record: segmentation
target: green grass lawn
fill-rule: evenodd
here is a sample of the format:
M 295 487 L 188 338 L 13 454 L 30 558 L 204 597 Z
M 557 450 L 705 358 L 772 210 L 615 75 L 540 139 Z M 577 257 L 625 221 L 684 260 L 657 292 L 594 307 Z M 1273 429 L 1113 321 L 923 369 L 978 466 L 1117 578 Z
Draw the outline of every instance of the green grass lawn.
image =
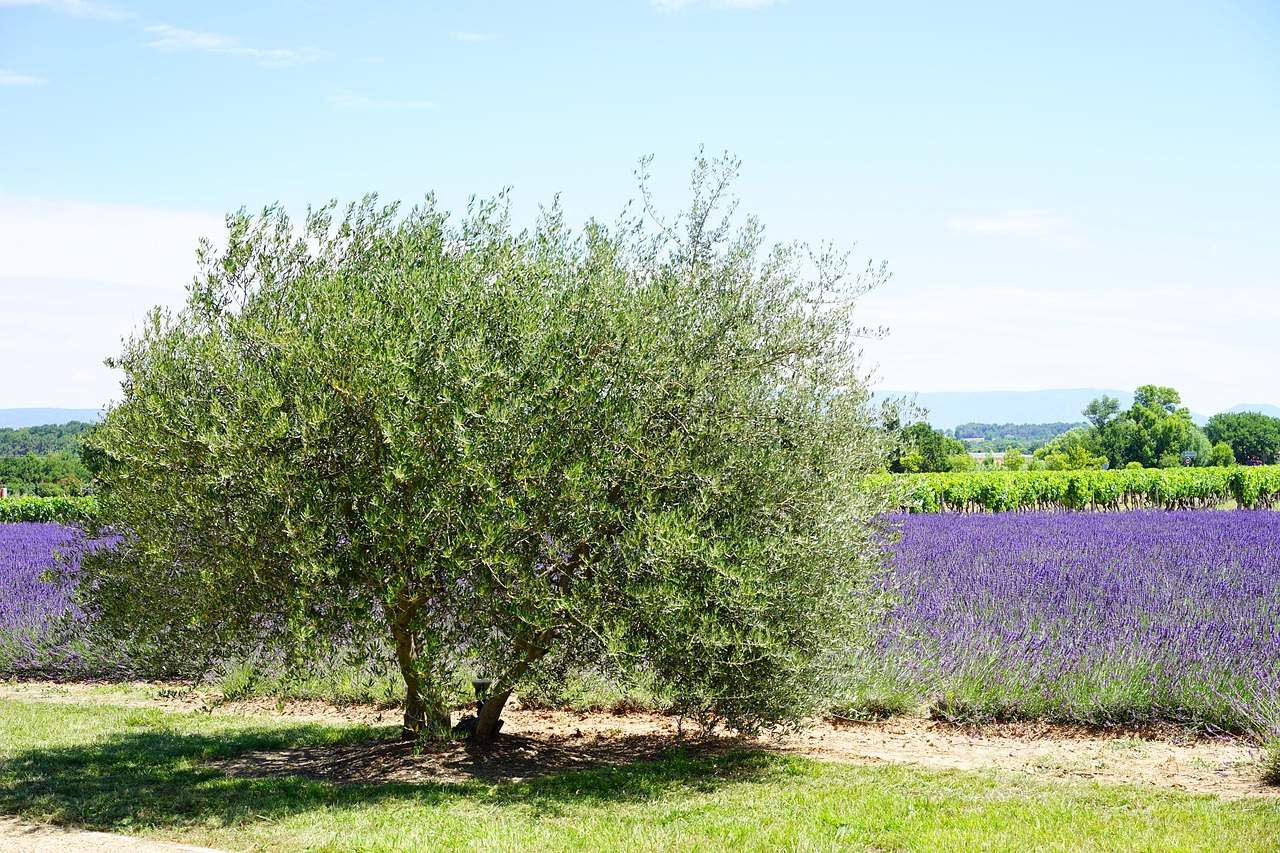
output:
M 513 850 L 798 850 L 956 850 L 1275 851 L 1280 848 L 1280 800 L 1233 801 L 1076 781 L 1046 781 L 1006 772 L 967 773 L 926 771 L 897 766 L 838 765 L 747 750 L 716 758 L 692 758 L 677 751 L 661 762 L 587 772 L 569 772 L 519 783 L 340 786 L 298 778 L 259 780 L 228 778 L 204 762 L 265 748 L 344 743 L 395 734 L 395 730 L 293 723 L 272 719 L 171 713 L 150 709 L 0 699 L 0 812 L 79 827 L 160 837 L 236 850 L 332 851 Z

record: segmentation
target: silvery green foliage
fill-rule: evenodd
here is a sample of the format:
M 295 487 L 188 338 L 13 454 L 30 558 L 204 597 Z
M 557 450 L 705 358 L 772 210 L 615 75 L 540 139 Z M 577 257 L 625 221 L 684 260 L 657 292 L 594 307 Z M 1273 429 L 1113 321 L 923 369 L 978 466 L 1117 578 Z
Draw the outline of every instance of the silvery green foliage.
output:
M 863 479 L 883 464 L 887 440 L 869 404 L 852 315 L 853 299 L 884 278 L 883 266 L 850 277 L 840 255 L 793 245 L 766 249 L 755 219 L 734 230 L 719 208 L 737 163 L 699 160 L 694 168 L 694 202 L 685 215 L 654 228 L 637 219 L 569 231 L 555 205 L 527 232 L 512 229 L 505 198 L 477 203 L 456 223 L 428 200 L 406 214 L 367 198 L 337 218 L 333 206 L 311 211 L 299 230 L 277 209 L 229 217 L 226 248 L 201 247 L 201 270 L 180 313 L 155 312 L 114 361 L 124 371 L 123 396 L 92 439 L 110 458 L 100 491 L 102 519 L 126 536 L 117 557 L 95 561 L 96 612 L 124 636 L 162 638 L 191 657 L 262 641 L 283 642 L 340 631 L 389 639 L 408 685 L 407 731 L 442 727 L 450 721 L 443 686 L 472 666 L 498 681 L 476 734 L 491 737 L 502 701 L 556 643 L 591 650 L 624 670 L 654 675 L 686 713 L 743 730 L 795 721 L 819 702 L 866 620 L 869 576 L 881 559 L 873 522 L 884 501 Z

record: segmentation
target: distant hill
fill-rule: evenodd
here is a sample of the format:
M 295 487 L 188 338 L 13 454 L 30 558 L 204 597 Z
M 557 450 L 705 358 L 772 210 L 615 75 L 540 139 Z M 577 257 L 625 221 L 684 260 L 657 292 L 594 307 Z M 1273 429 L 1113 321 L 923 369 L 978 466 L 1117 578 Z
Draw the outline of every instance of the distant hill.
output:
M 1132 405 L 1133 393 L 1111 389 L 1085 388 L 1020 392 L 923 392 L 915 394 L 916 404 L 928 411 L 928 422 L 936 429 L 952 430 L 962 423 L 1039 424 L 1059 422 L 1075 423 L 1083 420 L 1081 412 L 1091 401 L 1105 395 L 1117 398 L 1125 409 Z M 885 391 L 874 394 L 877 401 L 890 397 L 910 396 L 904 392 Z
M 89 422 L 74 421 L 64 424 L 48 425 L 14 428 L 0 427 L 0 458 L 24 457 L 30 453 L 38 457 L 45 457 L 57 453 L 77 455 L 80 447 L 80 437 L 94 426 Z
M 954 431 L 954 436 L 965 442 L 970 452 L 1001 452 L 1013 447 L 1025 452 L 1030 452 L 1048 443 L 1069 430 L 1086 425 L 1083 421 L 1040 424 L 1000 424 L 966 423 L 958 425 Z
M 1280 417 L 1280 406 L 1268 404 L 1239 404 L 1225 411 L 1232 413 L 1251 412 L 1255 412 L 1272 417 Z
M 937 429 L 952 430 L 959 425 L 969 423 L 992 424 L 1045 424 L 1059 422 L 1075 423 L 1083 420 L 1081 412 L 1091 401 L 1105 395 L 1118 399 L 1123 409 L 1130 407 L 1134 398 L 1132 392 L 1112 389 L 1084 388 L 1018 392 L 920 392 L 915 395 L 917 405 L 928 411 L 928 422 Z M 1227 411 L 1257 411 L 1274 416 L 1280 416 L 1280 408 L 1267 404 L 1248 404 L 1235 407 Z M 876 402 L 892 397 L 910 396 L 907 392 L 877 391 L 874 395 Z M 1201 426 L 1207 421 L 1207 417 L 1192 411 L 1192 420 Z
M 44 408 L 13 408 L 11 409 L 0 409 L 0 428 L 13 428 L 70 423 L 74 421 L 89 422 L 97 421 L 101 415 L 100 409 Z

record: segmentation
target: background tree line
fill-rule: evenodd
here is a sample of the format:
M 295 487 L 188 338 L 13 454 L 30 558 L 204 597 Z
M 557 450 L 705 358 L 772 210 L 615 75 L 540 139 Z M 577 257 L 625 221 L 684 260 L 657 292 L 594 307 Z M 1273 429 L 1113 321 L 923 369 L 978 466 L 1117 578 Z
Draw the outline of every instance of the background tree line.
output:
M 1047 444 L 1059 436 L 1079 426 L 1084 426 L 1083 422 L 1063 422 L 1027 424 L 1019 423 L 988 423 L 968 422 L 957 426 L 952 432 L 954 438 L 964 440 L 969 452 L 1003 452 L 1012 448 L 1028 453 Z
M 1133 405 L 1124 410 L 1115 398 L 1104 396 L 1091 402 L 1082 412 L 1091 425 L 1067 433 L 1047 446 L 1044 454 L 1059 453 L 1086 464 L 1073 467 L 1106 467 L 1141 466 L 1147 468 L 1165 468 L 1183 465 L 1218 466 L 1237 464 L 1272 464 L 1280 453 L 1280 420 L 1257 413 L 1220 413 L 1211 418 L 1202 430 L 1192 422 L 1190 411 L 1181 402 L 1179 393 L 1171 387 L 1144 385 L 1136 389 Z
M 77 454 L 80 449 L 82 435 L 92 427 L 91 423 L 79 421 L 72 421 L 60 424 L 51 424 L 18 428 L 0 428 L 0 457 L 12 457 L 29 455 L 46 456 L 56 453 Z
M 1194 450 L 1193 465 L 1206 466 L 1237 464 L 1274 464 L 1280 461 L 1280 419 L 1255 412 L 1223 413 L 1212 416 L 1202 429 L 1194 424 L 1175 389 L 1147 384 L 1137 390 L 1132 408 L 1122 409 L 1117 399 L 1107 396 L 1094 400 L 1082 412 L 1088 423 L 1001 424 L 969 422 L 948 431 L 935 429 L 924 421 L 903 426 L 895 421 L 886 424 L 886 430 L 899 432 L 899 444 L 888 460 L 889 470 L 896 473 L 946 472 L 986 468 L 1068 470 L 1137 465 L 1144 467 L 1171 467 L 1183 464 L 1183 451 Z M 0 430 L 0 484 L 16 495 L 71 496 L 92 492 L 93 450 L 81 444 L 92 423 L 74 422 Z M 972 453 L 1004 452 L 1004 459 L 974 460 Z M 981 441 L 958 440 L 981 437 Z
M 15 495 L 58 496 L 79 496 L 91 489 L 91 466 L 87 466 L 82 456 L 81 439 L 93 424 L 74 421 L 69 423 L 0 429 L 0 485 Z
M 956 428 L 955 435 L 983 435 L 984 442 L 965 443 L 923 421 L 898 429 L 901 445 L 889 461 L 892 473 L 963 471 L 976 467 L 1017 469 L 1074 470 L 1129 467 L 1164 468 L 1192 465 L 1201 467 L 1240 464 L 1274 464 L 1280 460 L 1280 419 L 1253 412 L 1216 414 L 1201 428 L 1195 424 L 1175 388 L 1145 384 L 1135 391 L 1133 406 L 1123 410 L 1117 398 L 1106 396 L 1093 400 L 1082 412 L 1088 424 L 1076 426 L 1061 424 L 1018 425 L 966 424 Z M 1027 441 L 1014 439 L 1003 443 L 1004 459 L 977 462 L 970 453 L 995 449 L 990 435 L 1028 436 L 1053 432 L 1051 438 L 1032 448 Z

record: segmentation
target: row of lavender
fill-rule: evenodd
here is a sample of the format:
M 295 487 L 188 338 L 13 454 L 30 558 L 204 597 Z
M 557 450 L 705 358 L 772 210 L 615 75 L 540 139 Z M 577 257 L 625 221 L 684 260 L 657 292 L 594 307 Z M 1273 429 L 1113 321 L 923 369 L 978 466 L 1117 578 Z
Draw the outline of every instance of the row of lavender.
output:
M 94 643 L 74 594 L 74 586 L 60 579 L 76 576 L 82 553 L 111 545 L 110 541 L 86 540 L 76 529 L 55 523 L 0 523 L 0 678 L 111 679 L 187 676 L 196 674 L 185 670 L 176 671 L 167 657 L 145 655 L 132 659 L 117 646 Z M 256 690 L 327 698 L 340 701 L 365 700 L 380 702 L 395 698 L 401 682 L 373 664 L 353 664 L 346 659 L 347 648 L 340 643 L 310 660 L 303 673 L 286 665 L 282 656 L 260 648 L 257 653 L 217 661 L 211 674 L 227 695 Z
M 55 579 L 64 572 L 74 574 L 82 549 L 104 547 L 110 543 L 86 542 L 76 530 L 54 523 L 23 522 L 0 525 L 0 674 L 24 676 L 77 677 L 127 674 L 128 664 L 109 652 L 91 648 L 76 629 L 78 613 L 71 586 Z
M 863 702 L 902 706 L 928 700 L 941 715 L 964 719 L 1031 717 L 1097 723 L 1167 720 L 1227 728 L 1273 728 L 1280 720 L 1280 512 L 1137 511 L 1117 514 L 1045 513 L 982 515 L 914 515 L 897 517 L 902 532 L 883 586 L 898 600 L 879 626 L 873 649 L 864 656 L 856 691 Z
M 910 708 L 928 700 L 939 713 L 971 719 L 1029 716 L 1092 722 L 1124 722 L 1169 719 L 1232 728 L 1268 726 L 1280 721 L 1280 512 L 1133 512 L 1117 514 L 908 515 L 894 519 L 902 530 L 882 585 L 895 603 L 877 626 L 872 647 L 862 657 L 848 698 L 851 708 Z M 128 664 L 90 648 L 77 636 L 74 607 L 67 589 L 45 579 L 59 557 L 74 561 L 75 532 L 53 524 L 0 525 L 0 674 L 63 677 L 122 674 Z

